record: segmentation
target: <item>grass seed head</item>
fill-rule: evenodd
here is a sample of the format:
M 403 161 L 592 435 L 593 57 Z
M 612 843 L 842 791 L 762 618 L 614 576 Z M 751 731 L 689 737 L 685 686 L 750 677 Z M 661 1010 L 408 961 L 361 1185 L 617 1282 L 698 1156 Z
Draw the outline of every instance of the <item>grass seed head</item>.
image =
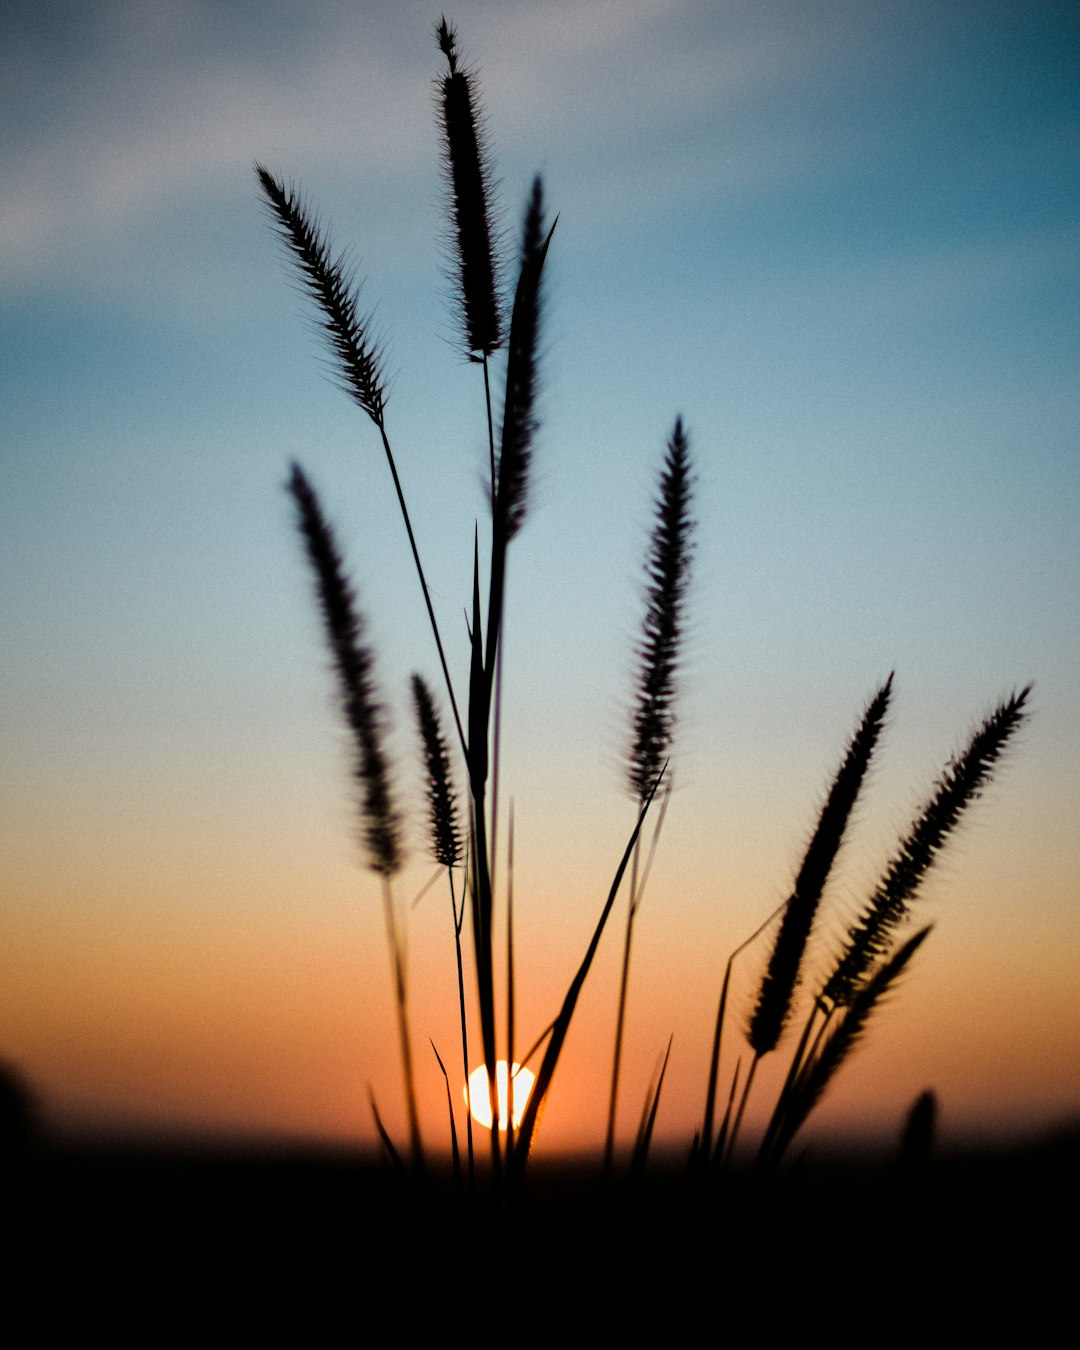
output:
M 503 315 L 497 274 L 491 160 L 475 76 L 458 64 L 455 31 L 443 17 L 436 28 L 436 40 L 448 63 L 448 71 L 437 84 L 437 100 L 448 201 L 452 218 L 451 245 L 456 301 L 467 353 L 477 360 L 497 350 L 503 343 Z

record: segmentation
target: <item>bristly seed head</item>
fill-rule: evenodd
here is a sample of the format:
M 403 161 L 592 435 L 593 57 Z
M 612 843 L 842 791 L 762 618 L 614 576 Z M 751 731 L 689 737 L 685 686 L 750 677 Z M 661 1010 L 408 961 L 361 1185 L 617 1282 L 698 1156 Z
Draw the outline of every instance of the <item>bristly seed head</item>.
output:
M 281 237 L 293 256 L 306 289 L 322 311 L 322 322 L 335 357 L 339 383 L 380 429 L 382 425 L 386 395 L 381 344 L 372 338 L 370 320 L 360 312 L 358 285 L 344 253 L 335 259 L 317 218 L 310 213 L 298 191 L 286 187 L 260 164 L 254 165 L 260 184 L 274 215 Z
M 456 31 L 443 14 L 436 26 L 436 35 L 437 45 L 447 58 L 451 73 L 455 72 L 457 68 L 456 45 Z
M 418 673 L 412 676 L 413 699 L 420 734 L 426 773 L 432 848 L 436 861 L 449 868 L 458 864 L 462 854 L 462 837 L 457 815 L 457 806 L 450 771 L 448 750 L 434 698 L 428 685 Z
M 480 359 L 498 349 L 503 343 L 503 322 L 497 276 L 493 222 L 490 158 L 474 75 L 458 66 L 455 31 L 443 16 L 436 28 L 437 44 L 448 60 L 448 72 L 438 83 L 439 118 L 443 134 L 443 158 L 451 211 L 456 303 L 460 310 L 466 350 L 472 359 Z
M 667 448 L 655 513 L 656 518 L 645 569 L 647 578 L 646 607 L 642 638 L 637 650 L 639 665 L 638 690 L 632 720 L 632 740 L 628 767 L 629 785 L 637 801 L 643 802 L 653 787 L 669 753 L 676 719 L 674 705 L 690 565 L 694 523 L 690 515 L 692 480 L 688 440 L 679 417 Z
M 344 573 L 344 567 L 332 532 L 315 493 L 299 465 L 294 463 L 288 487 L 297 506 L 298 522 L 315 575 L 325 629 L 337 674 L 343 711 L 354 741 L 355 775 L 360 787 L 363 836 L 371 869 L 387 878 L 399 870 L 402 864 L 399 819 L 392 800 L 387 761 L 383 746 L 385 715 L 375 693 L 373 652 L 363 642 L 363 621 Z
M 497 464 L 494 510 L 496 536 L 511 539 L 524 524 L 533 440 L 539 427 L 536 410 L 540 360 L 539 347 L 543 308 L 542 278 L 547 255 L 557 218 L 545 232 L 542 180 L 535 178 L 523 223 L 519 273 L 512 313 L 506 365 L 506 387 Z
M 892 673 L 869 702 L 833 781 L 814 833 L 807 848 L 779 926 L 768 963 L 763 974 L 747 1033 L 749 1044 L 759 1058 L 775 1049 L 785 1028 L 817 909 L 880 736 L 891 696 L 893 677 Z
M 1030 685 L 1001 702 L 979 726 L 962 753 L 950 759 L 935 785 L 936 791 L 898 847 L 874 893 L 849 933 L 843 950 L 818 997 L 825 1006 L 850 1004 L 876 968 L 892 949 L 896 931 L 904 921 L 924 879 L 957 826 L 967 807 L 981 795 L 1008 743 L 1028 716 L 1026 704 L 1032 690 Z

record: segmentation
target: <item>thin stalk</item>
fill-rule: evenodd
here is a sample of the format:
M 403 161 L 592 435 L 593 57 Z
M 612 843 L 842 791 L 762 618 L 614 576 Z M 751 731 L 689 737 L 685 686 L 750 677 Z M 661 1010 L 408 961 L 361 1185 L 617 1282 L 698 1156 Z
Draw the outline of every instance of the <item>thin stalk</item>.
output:
M 407 1173 L 404 1163 L 387 1130 L 381 1118 L 373 1090 L 369 1084 L 368 1088 L 370 1105 L 375 1125 L 381 1141 L 395 1170 L 403 1178 Z
M 648 855 L 644 868 L 640 868 L 641 836 L 635 846 L 631 873 L 630 894 L 621 973 L 612 1074 L 604 1159 L 604 1184 L 609 1181 L 613 1163 L 615 1126 L 617 1110 L 617 1100 L 624 1033 L 633 930 L 637 912 L 648 881 L 671 796 L 670 780 L 665 787 L 658 818 L 652 834 Z
M 742 1060 L 737 1060 L 730 1087 L 723 1119 L 720 1127 L 712 1160 L 712 1170 L 714 1174 L 722 1173 L 727 1156 L 726 1144 L 730 1128 L 731 1120 L 741 1075 L 742 1067 Z
M 773 911 L 758 928 L 731 953 L 727 963 L 719 1001 L 711 1055 L 705 1109 L 705 1122 L 702 1133 L 702 1143 L 706 1159 L 712 1152 L 713 1146 L 711 1137 L 719 1072 L 721 1045 L 731 975 L 735 959 L 754 942 L 783 911 L 786 901 Z M 722 1143 L 718 1142 L 716 1147 L 722 1150 Z M 726 1121 L 722 1135 L 726 1135 Z
M 488 353 L 484 352 L 482 359 L 486 413 L 489 447 L 490 473 L 490 490 L 492 501 L 494 501 L 496 485 L 495 442 L 493 413 Z
M 553 1019 L 534 1042 L 525 1056 L 521 1059 L 520 1063 L 524 1066 L 528 1064 L 540 1048 L 552 1033 L 554 1031 L 557 1019 Z
M 759 1148 L 758 1159 L 759 1165 L 768 1157 L 777 1134 L 782 1125 L 788 1103 L 805 1066 L 813 1057 L 822 1036 L 827 1028 L 832 1010 L 825 1010 L 819 1002 L 815 1002 L 811 1008 Z M 820 1026 L 815 1026 L 819 1013 L 824 1013 L 824 1019 Z
M 410 547 L 435 643 L 463 754 L 468 757 L 467 742 L 440 633 L 409 513 L 389 439 L 381 415 L 377 423 Z
M 713 1146 L 713 1127 L 716 1095 L 718 1083 L 722 1034 L 725 1017 L 732 970 L 735 952 L 729 957 L 726 967 L 719 1000 L 712 1047 L 703 1127 L 701 1136 L 700 1153 L 706 1166 L 711 1158 Z
M 429 1042 L 443 1076 L 446 1089 L 452 1150 L 452 1162 L 456 1191 L 460 1199 L 462 1188 L 461 1162 L 456 1127 L 452 1094 L 446 1069 L 434 1041 L 429 1038 Z
M 508 821 L 507 895 L 507 1084 L 508 1091 L 506 1155 L 509 1163 L 514 1149 L 514 1067 L 515 997 L 513 919 L 514 833 L 514 823 L 513 806 L 511 802 Z
M 440 878 L 442 870 L 441 866 L 436 868 L 428 879 L 414 896 L 410 905 L 410 910 L 416 909 L 429 891 L 436 885 Z
M 499 814 L 498 810 L 500 779 L 501 752 L 503 647 L 501 634 L 495 668 L 495 682 L 492 727 L 491 790 L 490 818 L 491 884 L 493 895 L 496 884 L 496 867 L 498 856 L 498 828 Z
M 465 900 L 463 894 L 460 911 L 456 903 L 452 868 L 448 870 L 448 876 L 454 926 L 456 969 L 457 973 L 464 1080 L 467 1086 L 469 1078 L 468 1036 L 461 939 L 465 908 Z M 470 1103 L 466 1115 L 469 1191 L 470 1197 L 474 1194 L 475 1178 L 473 1123 Z
M 474 945 L 477 970 L 478 994 L 483 1054 L 489 1082 L 489 1101 L 497 1103 L 496 1064 L 497 1060 L 492 941 L 492 903 L 489 872 L 486 864 L 487 836 L 483 813 L 483 794 L 479 800 L 470 802 L 470 852 L 473 859 L 472 887 L 472 910 Z M 501 1170 L 500 1140 L 498 1129 L 491 1129 L 492 1161 L 497 1188 L 500 1184 Z
M 409 1127 L 410 1140 L 414 1163 L 418 1171 L 422 1171 L 424 1163 L 423 1149 L 418 1116 L 408 1020 L 405 963 L 398 932 L 390 876 L 382 875 L 384 913 L 394 981 L 398 1026 Z
M 494 894 L 495 880 L 495 865 L 498 854 L 498 813 L 501 754 L 503 648 L 500 625 L 500 635 L 495 664 L 494 714 L 492 738 L 492 761 L 491 765 L 492 785 L 490 813 L 491 855 L 489 863 L 491 872 L 491 887 Z M 489 445 L 492 501 L 495 493 L 495 450 L 494 429 L 489 372 L 488 355 L 483 353 L 483 364 L 486 414 Z
M 888 995 L 911 959 L 931 931 L 928 925 L 906 941 L 876 967 L 846 1005 L 828 1038 L 819 1038 L 817 1047 L 800 1074 L 782 1129 L 775 1142 L 770 1161 L 777 1161 L 815 1108 L 840 1067 L 864 1035 L 867 1021 Z
M 527 1157 L 539 1116 L 557 1066 L 580 994 L 590 969 L 647 813 L 667 768 L 665 764 L 650 794 L 644 803 L 636 825 L 627 843 L 617 868 L 590 943 L 550 1031 L 550 1040 L 523 1118 L 514 1161 L 516 1170 L 519 1174 Z
M 669 1039 L 658 1074 L 654 1076 L 654 1082 L 647 1093 L 631 1160 L 629 1173 L 630 1193 L 632 1199 L 644 1173 L 673 1041 L 673 1034 Z
M 657 820 L 654 827 L 644 867 L 641 871 L 639 881 L 635 891 L 636 903 L 640 904 L 647 886 L 655 860 L 659 841 L 666 818 L 673 790 L 673 778 L 669 774 L 662 796 Z
M 493 929 L 493 902 L 485 800 L 487 787 L 490 688 L 485 669 L 483 628 L 480 600 L 478 540 L 474 539 L 474 569 L 471 625 L 468 770 L 470 787 L 470 839 L 473 864 L 470 893 L 480 1021 L 485 1066 L 488 1072 L 490 1101 L 497 1102 L 496 1066 L 497 1052 L 492 935 Z M 493 1167 L 497 1180 L 501 1174 L 499 1131 L 492 1129 Z
M 620 1074 L 633 930 L 636 913 L 637 882 L 641 839 L 640 834 L 635 845 L 631 871 L 630 893 L 621 970 L 608 1116 L 605 1143 L 603 1178 L 605 1186 L 609 1184 L 613 1165 L 614 1139 L 619 1078 Z
M 486 833 L 478 811 L 474 845 L 478 861 L 477 866 L 479 874 L 475 881 L 481 892 L 481 903 L 474 908 L 474 943 L 477 949 L 478 983 L 480 991 L 481 1033 L 489 1084 L 489 1101 L 497 1103 L 497 1083 L 496 1079 L 497 1053 L 494 992 L 490 886 L 488 882 L 486 865 L 482 860 L 486 844 Z M 492 1129 L 492 1161 L 497 1177 L 501 1168 L 501 1142 L 498 1129 Z M 481 918 L 478 933 L 475 918 L 477 910 L 483 915 L 486 910 L 486 918 Z M 486 890 L 486 902 L 482 897 Z
M 754 1079 L 760 1056 L 755 1054 L 745 1081 L 737 1112 L 728 1138 L 726 1150 L 726 1162 L 731 1160 Z

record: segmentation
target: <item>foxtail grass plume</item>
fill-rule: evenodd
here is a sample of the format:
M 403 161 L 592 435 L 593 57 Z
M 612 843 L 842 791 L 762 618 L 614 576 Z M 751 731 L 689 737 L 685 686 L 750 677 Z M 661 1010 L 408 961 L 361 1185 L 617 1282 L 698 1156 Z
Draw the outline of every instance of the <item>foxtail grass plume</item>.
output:
M 298 192 L 285 186 L 260 164 L 255 163 L 256 174 L 276 220 L 280 236 L 294 258 L 305 287 L 322 311 L 322 322 L 333 352 L 338 383 L 382 430 L 386 393 L 381 344 L 372 337 L 370 319 L 359 311 L 359 287 L 345 253 L 335 258 L 316 218 L 308 210 Z
M 747 1035 L 749 1044 L 758 1057 L 774 1050 L 788 1021 L 805 951 L 821 897 L 877 744 L 889 704 L 893 678 L 892 673 L 869 702 L 834 779 L 784 911 L 769 960 L 761 982 Z
M 679 417 L 666 450 L 655 513 L 655 522 L 646 564 L 646 607 L 642 637 L 637 650 L 639 668 L 637 693 L 632 719 L 632 737 L 628 768 L 629 785 L 639 804 L 648 796 L 669 754 L 675 721 L 674 704 L 692 549 L 693 521 L 690 514 L 692 483 L 689 444 Z
M 467 710 L 460 710 L 384 419 L 387 396 L 382 349 L 372 332 L 347 255 L 335 255 L 317 217 L 296 190 L 256 163 L 255 170 L 274 222 L 327 336 L 335 377 L 379 430 L 443 672 L 468 781 L 466 827 L 459 822 L 446 743 L 431 690 L 418 675 L 411 688 L 422 742 L 433 853 L 448 870 L 466 862 L 465 877 L 447 873 L 453 919 L 463 1073 L 469 1074 L 468 1027 L 461 939 L 465 912 L 471 905 L 476 971 L 476 1008 L 489 1086 L 498 1064 L 495 963 L 496 933 L 507 937 L 506 1044 L 514 1059 L 513 814 L 508 848 L 498 841 L 501 645 L 509 544 L 526 520 L 537 417 L 544 269 L 555 225 L 545 223 L 542 183 L 536 178 L 525 212 L 516 288 L 501 285 L 492 206 L 492 171 L 475 76 L 462 68 L 455 31 L 443 17 L 434 32 L 447 66 L 436 83 L 460 347 L 483 366 L 492 510 L 490 565 L 481 568 L 478 535 L 474 535 Z M 625 879 L 629 895 L 605 1156 L 605 1177 L 611 1170 L 632 929 L 652 861 L 651 849 L 639 870 L 644 826 L 664 783 L 673 738 L 693 546 L 693 479 L 688 439 L 680 418 L 666 447 L 645 564 L 645 617 L 636 646 L 624 778 L 637 804 L 637 821 L 622 849 L 585 953 L 552 1018 L 525 1060 L 542 1051 L 535 1087 L 516 1133 L 504 1148 L 492 1132 L 492 1233 L 509 1231 L 502 1220 L 518 1211 L 522 1176 L 580 998 Z M 752 1186 L 759 1186 L 808 1117 L 928 934 L 899 933 L 922 881 L 970 803 L 980 795 L 1012 735 L 1026 718 L 1029 687 L 1000 703 L 943 773 L 867 904 L 831 955 L 762 1140 Z M 891 675 L 869 702 L 831 785 L 786 904 L 731 954 L 723 976 L 708 1075 L 704 1121 L 695 1153 L 703 1236 L 710 1232 L 709 1182 L 730 1165 L 759 1059 L 779 1045 L 802 982 L 817 914 L 885 723 L 892 686 Z M 402 866 L 402 834 L 385 751 L 386 717 L 376 693 L 373 657 L 336 542 L 314 490 L 296 463 L 288 485 L 316 585 L 343 711 L 351 735 L 362 844 L 368 865 L 379 875 L 392 969 L 414 1175 L 424 1168 L 408 1019 L 405 954 L 391 880 Z M 746 1030 L 754 1059 L 734 1056 L 721 1096 L 721 1055 L 733 962 L 768 929 L 775 934 Z M 632 1179 L 643 1169 L 664 1080 L 667 1057 L 648 1095 L 631 1164 Z M 490 355 L 505 345 L 505 399 L 493 412 Z M 399 1173 L 406 1170 L 371 1098 L 376 1129 Z M 451 1107 L 451 1150 L 458 1154 L 447 1072 L 436 1051 Z M 477 1205 L 484 1192 L 470 1185 L 468 1218 L 481 1216 Z M 493 879 L 505 856 L 506 882 L 496 891 Z M 496 926 L 496 903 L 505 897 L 506 921 Z M 727 1099 L 721 1125 L 714 1130 L 715 1105 Z M 481 575 L 489 578 L 486 613 L 481 600 Z M 654 849 L 664 817 L 662 809 L 651 838 Z M 469 1175 L 474 1171 L 470 1122 Z
M 426 775 L 432 850 L 436 861 L 447 867 L 454 867 L 462 856 L 462 839 L 450 770 L 448 750 L 432 692 L 422 676 L 414 674 L 412 678 L 413 701 L 421 740 Z
M 467 352 L 475 361 L 491 354 L 503 344 L 503 318 L 497 274 L 492 205 L 491 160 L 486 141 L 484 120 L 479 107 L 475 76 L 459 66 L 455 30 L 443 16 L 436 28 L 436 40 L 448 63 L 448 71 L 438 82 L 437 102 L 442 133 L 442 152 L 452 218 L 452 251 L 457 284 L 454 288 Z
M 674 700 L 691 550 L 692 521 L 690 517 L 691 483 L 688 442 L 679 417 L 665 452 L 655 513 L 656 518 L 645 565 L 648 580 L 643 635 L 637 650 L 639 666 L 638 691 L 633 711 L 628 770 L 629 785 L 640 807 L 655 790 L 667 762 L 675 720 Z M 617 1105 L 634 923 L 644 888 L 638 877 L 638 855 L 635 851 L 620 981 L 604 1160 L 605 1180 L 610 1178 L 614 1155 Z M 654 847 L 664 818 L 662 811 L 653 839 Z
M 354 740 L 355 760 L 354 773 L 361 790 L 362 835 L 371 869 L 387 878 L 399 870 L 402 862 L 399 819 L 392 800 L 387 762 L 383 747 L 385 716 L 375 693 L 372 652 L 363 642 L 363 622 L 345 576 L 339 551 L 315 492 L 298 464 L 294 463 L 288 486 L 296 504 L 300 528 L 315 575 L 326 635 L 337 674 L 343 711 Z
M 497 531 L 508 540 L 518 532 L 525 518 L 528 475 L 533 440 L 538 427 L 535 409 L 539 359 L 539 337 L 542 314 L 541 280 L 545 261 L 557 219 L 545 233 L 542 183 L 540 177 L 535 178 L 523 225 L 519 278 L 515 294 L 508 345 L 505 397 L 497 471 L 495 514 Z
M 889 951 L 895 931 L 904 919 L 920 885 L 968 806 L 980 796 L 1007 744 L 1027 716 L 1026 706 L 1031 690 L 1030 685 L 999 704 L 976 731 L 963 753 L 948 763 L 939 778 L 936 791 L 891 860 L 877 889 L 849 933 L 845 946 L 819 997 L 824 1007 L 851 1004 L 870 968 Z

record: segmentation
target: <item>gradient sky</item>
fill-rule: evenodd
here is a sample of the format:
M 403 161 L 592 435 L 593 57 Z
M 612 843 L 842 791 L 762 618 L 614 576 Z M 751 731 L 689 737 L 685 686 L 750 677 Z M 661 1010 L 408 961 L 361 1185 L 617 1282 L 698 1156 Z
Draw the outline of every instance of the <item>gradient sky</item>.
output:
M 621 1128 L 630 1135 L 655 1061 L 675 1033 L 659 1135 L 684 1141 L 700 1117 L 712 1019 L 725 957 L 785 895 L 830 774 L 867 696 L 895 668 L 897 697 L 878 767 L 832 889 L 820 949 L 840 933 L 947 758 L 998 697 L 1034 679 L 1034 717 L 928 885 L 918 910 L 937 930 L 820 1114 L 819 1129 L 892 1131 L 919 1090 L 937 1088 L 946 1131 L 1018 1132 L 1080 1111 L 1080 741 L 1077 510 L 1080 499 L 1080 13 L 1074 3 L 649 0 L 462 0 L 450 14 L 481 77 L 511 240 L 533 172 L 561 217 L 551 253 L 540 438 L 530 519 L 513 557 L 506 653 L 506 781 L 516 802 L 520 1036 L 530 1040 L 550 1021 L 587 942 L 633 817 L 620 774 L 644 550 L 660 452 L 678 413 L 692 433 L 700 523 L 674 801 L 636 939 Z M 371 424 L 330 384 L 312 326 L 257 197 L 252 160 L 302 184 L 339 246 L 353 246 L 394 374 L 388 419 L 442 620 L 460 670 L 474 520 L 483 518 L 484 423 L 479 375 L 457 355 L 440 256 L 441 192 L 432 104 L 437 7 L 397 3 L 6 3 L 0 11 L 0 288 L 3 490 L 0 500 L 3 930 L 0 948 L 0 1057 L 21 1067 L 59 1118 L 370 1140 L 369 1081 L 393 1130 L 403 1118 L 379 891 L 358 857 L 345 742 L 283 480 L 300 457 L 339 528 L 379 653 L 404 804 L 419 827 L 423 804 L 405 692 L 409 671 L 437 673 L 402 530 Z M 601 1138 L 622 911 L 588 984 L 538 1143 L 556 1149 Z M 426 1037 L 458 1062 L 449 903 L 435 890 L 409 916 L 410 973 L 425 1128 L 442 1139 L 445 1100 Z M 429 874 L 418 827 L 405 901 Z

